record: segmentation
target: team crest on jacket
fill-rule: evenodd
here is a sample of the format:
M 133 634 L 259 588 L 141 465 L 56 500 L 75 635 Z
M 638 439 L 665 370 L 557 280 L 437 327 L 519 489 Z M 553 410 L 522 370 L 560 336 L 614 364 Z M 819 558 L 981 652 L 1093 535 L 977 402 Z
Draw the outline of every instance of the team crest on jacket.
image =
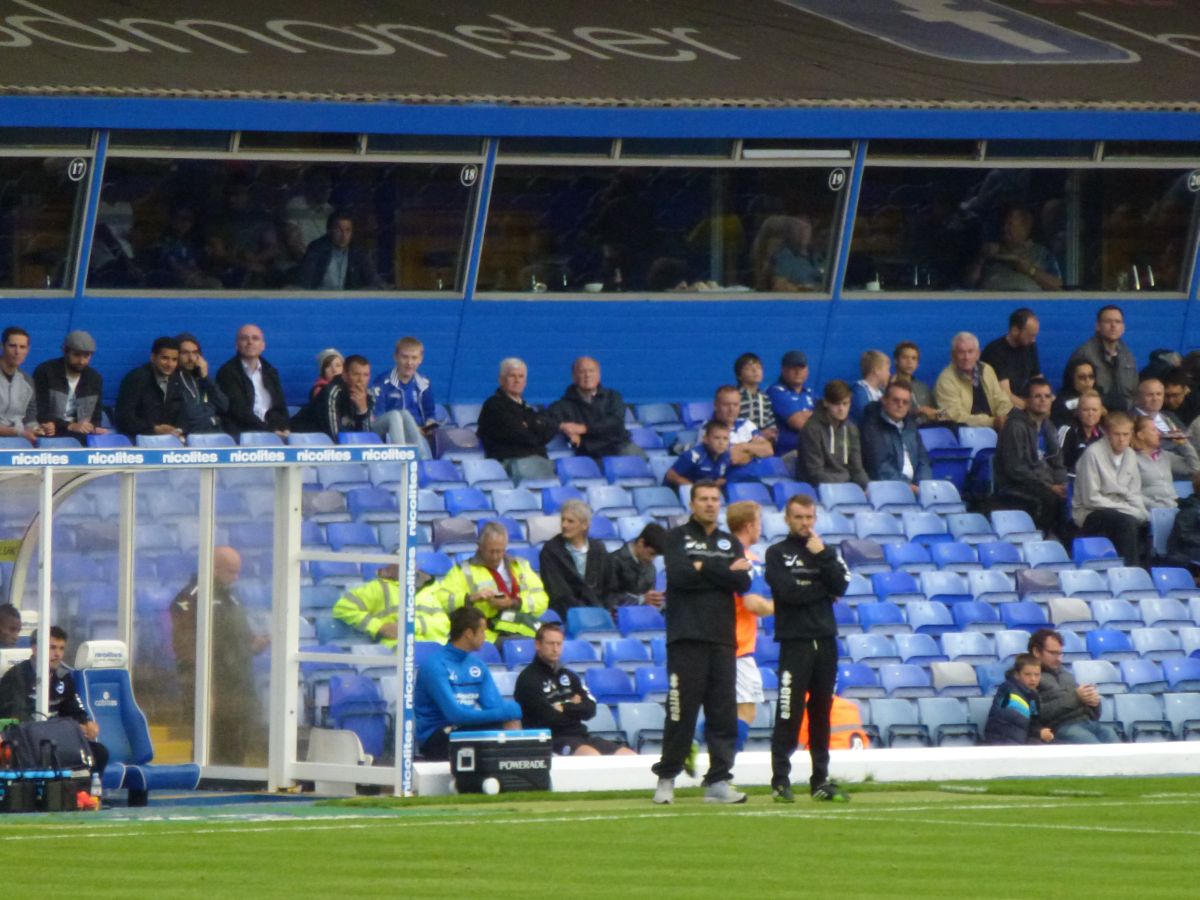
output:
M 731 542 L 727 539 L 722 538 L 718 540 L 717 545 L 718 549 L 725 551 L 730 550 L 732 546 Z
M 469 670 L 469 674 L 474 678 L 480 678 L 482 673 L 481 669 L 477 666 L 472 665 Z
M 570 681 L 569 677 L 565 673 L 560 676 L 559 681 L 561 685 L 565 686 L 569 685 Z

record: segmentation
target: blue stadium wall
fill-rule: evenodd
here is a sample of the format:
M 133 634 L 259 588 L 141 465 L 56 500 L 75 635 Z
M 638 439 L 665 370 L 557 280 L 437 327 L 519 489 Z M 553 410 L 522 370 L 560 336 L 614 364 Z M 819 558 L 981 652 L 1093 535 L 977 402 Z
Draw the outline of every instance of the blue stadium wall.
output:
M 795 347 L 808 351 L 814 382 L 858 376 L 858 355 L 866 348 L 890 349 L 900 339 L 914 339 L 923 347 L 922 377 L 931 382 L 946 362 L 949 340 L 957 330 L 973 330 L 985 341 L 1003 332 L 1010 309 L 1029 302 L 1043 321 L 1039 343 L 1045 372 L 1056 382 L 1070 350 L 1092 334 L 1095 310 L 1111 299 L 1101 295 L 1030 296 L 1026 299 L 845 299 L 836 288 L 831 299 L 526 300 L 386 298 L 171 298 L 88 296 L 80 286 L 71 298 L 6 298 L 3 321 L 23 324 L 33 335 L 32 363 L 55 354 L 65 332 L 77 327 L 94 333 L 100 348 L 94 363 L 106 378 L 106 402 L 112 402 L 122 373 L 146 360 L 153 337 L 186 329 L 195 332 L 214 366 L 232 354 L 234 333 L 242 322 L 259 323 L 268 338 L 266 356 L 281 369 L 291 403 L 301 403 L 315 374 L 314 354 L 326 345 L 367 355 L 378 369 L 390 364 L 392 342 L 401 334 L 417 334 L 426 343 L 426 370 L 442 402 L 478 402 L 495 389 L 497 361 L 506 356 L 521 355 L 530 365 L 529 399 L 540 402 L 557 397 L 569 378 L 569 361 L 583 352 L 599 358 L 607 381 L 632 401 L 707 399 L 716 385 L 732 379 L 731 362 L 740 352 L 753 351 L 764 357 L 769 379 L 782 353 Z M 113 128 L 196 128 L 296 131 L 547 136 L 950 138 L 1122 139 L 1200 141 L 1200 115 L 1148 112 L 921 110 L 680 110 L 471 107 L 454 107 L 243 101 L 8 97 L 0 100 L 0 120 L 10 126 Z M 1187 298 L 1119 301 L 1126 311 L 1127 340 L 1141 361 L 1155 348 L 1189 349 L 1200 345 L 1200 319 L 1194 314 L 1200 281 L 1195 265 Z

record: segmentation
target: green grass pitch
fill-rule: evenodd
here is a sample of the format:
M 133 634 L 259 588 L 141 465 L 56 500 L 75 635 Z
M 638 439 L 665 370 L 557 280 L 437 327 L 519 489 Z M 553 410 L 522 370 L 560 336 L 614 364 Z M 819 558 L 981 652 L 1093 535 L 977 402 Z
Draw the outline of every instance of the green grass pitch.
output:
M 1200 778 L 1001 781 L 969 785 L 853 785 L 850 805 L 817 804 L 800 795 L 794 807 L 774 804 L 760 788 L 743 807 L 704 805 L 698 791 L 680 791 L 675 806 L 654 807 L 646 794 L 519 795 L 404 801 L 385 799 L 307 804 L 250 804 L 214 807 L 175 806 L 91 814 L 0 817 L 0 881 L 5 899 L 39 898 L 64 891 L 86 897 L 306 897 L 657 898 L 752 897 L 1083 897 L 1195 897 L 1200 885 Z

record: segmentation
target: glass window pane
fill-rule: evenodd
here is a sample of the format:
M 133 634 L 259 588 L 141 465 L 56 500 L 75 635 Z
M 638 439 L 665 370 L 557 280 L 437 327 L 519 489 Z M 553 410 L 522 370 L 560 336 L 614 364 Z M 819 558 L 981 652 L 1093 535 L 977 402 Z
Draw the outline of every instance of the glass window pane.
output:
M 732 151 L 732 141 L 727 139 L 691 139 L 685 140 L 653 138 L 627 138 L 622 141 L 620 154 L 622 158 L 641 157 L 661 158 L 666 157 L 681 157 L 730 158 Z
M 482 139 L 478 137 L 460 136 L 392 135 L 368 135 L 367 153 L 449 154 L 478 156 L 482 155 Z
M 740 290 L 825 291 L 830 255 L 844 190 L 833 168 L 642 168 L 500 167 L 495 176 L 478 282 L 480 291 L 605 291 Z
M 1029 158 L 1090 159 L 1094 156 L 1095 143 L 1091 141 L 1050 141 L 1028 140 L 988 140 L 986 147 L 986 159 L 1005 158 Z
M 1105 159 L 1124 158 L 1172 158 L 1200 160 L 1200 144 L 1192 142 L 1162 141 L 1106 141 L 1103 153 Z
M 607 158 L 611 156 L 613 140 L 606 138 L 578 138 L 508 137 L 500 139 L 498 154 L 510 156 L 590 156 Z
M 177 130 L 115 130 L 110 133 L 109 144 L 110 150 L 125 148 L 180 149 L 228 150 L 230 145 L 230 132 Z
M 265 150 L 352 153 L 356 152 L 358 147 L 358 134 L 341 133 L 242 132 L 240 136 L 239 147 L 244 150 Z
M 65 289 L 71 284 L 77 216 L 81 213 L 85 197 L 86 168 L 91 165 L 90 159 L 72 164 L 72 158 L 0 158 L 0 245 L 6 249 L 0 255 L 0 289 Z
M 87 149 L 91 147 L 92 131 L 88 129 L 46 128 L 0 128 L 0 147 L 32 147 L 42 148 L 46 147 Z
M 867 158 L 948 158 L 973 159 L 977 157 L 978 141 L 972 140 L 873 139 L 868 142 L 867 151 Z
M 90 288 L 220 290 L 460 290 L 465 246 L 478 172 L 476 164 L 395 164 L 284 162 L 248 162 L 244 160 L 111 159 L 106 168 L 89 269 Z M 335 210 L 348 216 L 328 225 Z

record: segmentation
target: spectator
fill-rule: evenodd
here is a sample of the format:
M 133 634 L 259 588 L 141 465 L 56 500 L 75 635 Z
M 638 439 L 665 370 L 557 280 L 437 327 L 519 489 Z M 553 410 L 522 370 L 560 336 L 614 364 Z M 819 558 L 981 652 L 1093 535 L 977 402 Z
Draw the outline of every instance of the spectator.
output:
M 477 433 L 487 456 L 501 461 L 511 476 L 517 479 L 532 477 L 551 477 L 555 472 L 547 457 L 545 445 L 553 438 L 557 430 L 552 418 L 540 412 L 526 402 L 523 397 L 527 381 L 527 367 L 521 359 L 510 357 L 501 361 L 499 368 L 499 388 L 483 404 L 477 424 Z
M 482 611 L 487 619 L 488 639 L 499 644 L 508 638 L 533 637 L 540 617 L 548 608 L 548 597 L 541 579 L 527 560 L 507 554 L 508 532 L 504 525 L 493 520 L 484 523 L 479 533 L 477 549 L 474 555 L 451 570 L 440 583 L 446 599 L 446 608 L 452 612 L 465 605 L 471 605 Z
M 865 488 L 869 480 L 863 465 L 859 429 L 849 418 L 851 403 L 851 389 L 844 381 L 834 380 L 825 385 L 823 402 L 801 433 L 798 454 L 797 473 L 813 484 L 853 482 Z
M 1187 568 L 1195 579 L 1200 578 L 1200 472 L 1196 472 L 1191 478 L 1193 493 L 1178 501 L 1178 509 L 1167 542 L 1167 561 L 1172 565 Z
M 1007 393 L 1002 390 L 992 367 L 980 359 L 978 338 L 968 332 L 959 332 L 953 339 L 951 345 L 951 362 L 940 374 L 935 385 L 935 396 L 939 408 L 945 411 L 948 418 L 962 425 L 993 427 L 999 432 L 1012 405 Z
M 1022 408 L 1029 379 L 1042 375 L 1036 340 L 1040 329 L 1040 323 L 1033 310 L 1023 307 L 1010 314 L 1007 333 L 990 342 L 983 350 L 981 359 L 993 369 L 1001 387 L 1015 408 Z
M 1197 417 L 1197 403 L 1199 398 L 1192 390 L 1191 377 L 1182 365 L 1170 369 L 1162 377 L 1164 388 L 1164 404 L 1163 409 L 1175 415 L 1186 427 L 1191 425 Z
M 376 434 L 397 433 L 403 438 L 401 442 L 417 445 L 421 459 L 430 459 L 429 439 L 438 425 L 434 396 L 430 380 L 418 371 L 424 359 L 424 345 L 416 337 L 406 336 L 397 341 L 394 350 L 394 367 L 388 374 L 379 376 L 371 387 L 375 398 Z
M 540 552 L 540 574 L 549 598 L 549 606 L 565 620 L 568 609 L 578 606 L 606 607 L 605 597 L 608 585 L 608 556 L 602 541 L 589 538 L 588 534 L 592 519 L 592 510 L 581 500 L 566 500 L 560 508 L 561 532 L 544 543 Z
M 318 366 L 318 377 L 310 389 L 309 400 L 314 399 L 320 391 L 336 377 L 343 373 L 345 360 L 342 354 L 335 348 L 326 348 L 316 355 Z
M 309 290 L 337 291 L 378 289 L 384 287 L 368 255 L 353 245 L 354 224 L 352 216 L 346 211 L 334 211 L 327 217 L 326 234 L 309 244 L 299 266 L 299 279 L 302 287 Z
M 202 355 L 200 346 L 195 336 L 186 331 L 174 337 L 179 347 L 179 362 L 175 378 L 169 383 L 167 401 L 169 419 L 186 435 L 197 433 L 211 433 L 224 431 L 224 416 L 229 408 L 229 402 L 223 391 L 208 377 L 208 362 Z
M 1176 508 L 1178 499 L 1174 486 L 1174 480 L 1189 480 L 1196 471 L 1200 462 L 1194 449 L 1187 443 L 1181 445 L 1187 456 L 1168 453 L 1162 449 L 1163 435 L 1149 416 L 1139 415 L 1134 421 L 1133 448 L 1136 452 L 1144 502 L 1147 508 Z
M 643 604 L 661 608 L 664 601 L 664 593 L 656 588 L 656 570 L 654 564 L 655 558 L 662 555 L 665 549 L 666 530 L 660 525 L 652 521 L 646 525 L 636 539 L 611 552 L 608 557 L 610 599 L 608 603 L 610 607 L 633 604 Z
M 704 425 L 700 444 L 681 454 L 664 476 L 664 485 L 675 487 L 700 481 L 712 481 L 719 486 L 724 486 L 731 463 L 729 449 L 729 427 L 713 419 Z
M 1195 468 L 1196 454 L 1190 444 L 1182 423 L 1174 414 L 1163 410 L 1164 398 L 1164 386 L 1158 378 L 1141 378 L 1138 387 L 1138 398 L 1133 410 L 1133 416 L 1145 416 L 1150 418 L 1163 437 L 1162 449 L 1172 455 L 1172 467 L 1181 479 L 1189 478 Z
M 985 243 L 981 257 L 977 260 L 968 276 L 968 283 L 984 291 L 1010 292 L 1015 291 L 1049 291 L 1062 289 L 1063 282 L 1058 263 L 1048 249 L 1030 240 L 1034 218 L 1031 212 L 1024 208 L 1011 208 L 1005 212 L 1000 242 Z
M 0 604 L 0 649 L 8 649 L 18 647 L 22 625 L 22 620 L 19 610 L 10 603 Z
M 176 425 L 169 399 L 176 390 L 171 389 L 177 380 L 176 373 L 179 362 L 179 343 L 174 337 L 158 337 L 153 343 L 149 362 L 130 371 L 122 381 L 117 395 L 116 414 L 117 430 L 132 439 L 139 435 L 171 435 L 182 438 L 183 431 Z
M 238 270 L 238 277 L 226 284 L 201 268 L 201 246 L 195 230 L 196 213 L 190 206 L 181 205 L 171 211 L 167 230 L 148 252 L 151 266 L 147 279 L 149 287 L 192 290 L 217 289 L 224 287 L 240 287 L 244 276 L 244 270 Z
M 915 378 L 915 372 L 919 365 L 920 353 L 918 345 L 910 341 L 905 341 L 896 345 L 893 354 L 897 378 L 906 377 L 911 390 L 913 410 L 919 425 L 935 422 L 944 418 L 938 409 L 932 391 L 926 383 Z
M 753 501 L 741 501 L 729 505 L 727 509 L 727 522 L 730 531 L 744 549 L 746 558 L 751 564 L 751 591 L 735 594 L 737 732 L 736 751 L 740 753 L 744 749 L 750 729 L 765 698 L 761 674 L 754 656 L 760 617 L 774 615 L 774 603 L 755 589 L 757 580 L 763 587 L 764 561 L 753 549 L 762 537 L 761 507 Z
M 849 411 L 850 418 L 855 425 L 861 424 L 863 413 L 868 404 L 880 400 L 884 389 L 891 377 L 890 361 L 884 352 L 876 350 L 867 350 L 860 356 L 860 370 L 862 377 L 853 387 L 852 402 Z
M 799 434 L 813 413 L 815 404 L 813 394 L 805 385 L 809 370 L 806 356 L 802 351 L 792 350 L 783 355 L 779 380 L 768 389 L 767 394 L 770 399 L 779 432 L 776 448 L 776 455 L 783 455 L 797 449 L 799 442 Z
M 578 454 L 598 459 L 607 456 L 625 455 L 645 457 L 643 451 L 631 441 L 625 422 L 625 404 L 620 393 L 601 384 L 600 366 L 596 360 L 586 356 L 575 359 L 572 368 L 572 384 L 567 387 L 562 397 L 548 408 L 547 415 L 555 421 L 559 430 Z
M 232 265 L 225 267 L 226 287 L 273 288 L 282 287 L 284 247 L 272 218 L 263 204 L 255 201 L 251 194 L 252 182 L 250 178 L 238 175 L 231 178 L 225 186 L 225 207 L 211 231 L 223 247 L 223 254 Z
M 503 698 L 495 684 L 488 667 L 476 653 L 487 641 L 488 625 L 482 610 L 471 606 L 463 606 L 450 613 L 449 638 L 441 652 L 425 660 L 418 669 L 413 702 L 417 743 L 421 754 L 426 760 L 446 760 L 449 754 L 449 736 L 456 728 L 467 727 L 473 730 L 519 729 L 521 712 L 518 703 Z
M 756 460 L 771 457 L 775 451 L 772 444 L 762 435 L 749 419 L 739 418 L 740 402 L 740 392 L 731 385 L 723 385 L 715 391 L 713 406 L 713 420 L 725 425 L 729 429 L 730 479 L 734 481 L 756 479 L 761 473 L 754 465 Z
M 710 480 L 694 484 L 690 497 L 691 518 L 668 533 L 666 554 L 667 590 L 667 666 L 671 691 L 660 759 L 651 769 L 659 777 L 653 802 L 666 805 L 674 801 L 674 781 L 685 765 L 693 740 L 699 709 L 704 706 L 710 766 L 704 778 L 706 802 L 744 804 L 746 795 L 732 787 L 732 770 L 737 732 L 734 594 L 749 591 L 751 566 L 738 539 L 718 527 L 721 498 L 720 488 Z
M 863 459 L 867 473 L 872 480 L 892 480 L 909 482 L 915 494 L 919 492 L 919 481 L 932 479 L 930 458 L 920 437 L 915 422 L 909 415 L 912 394 L 909 386 L 894 380 L 885 390 L 882 400 L 869 406 L 865 412 L 861 435 Z
M 1093 390 L 1087 390 L 1078 399 L 1078 405 L 1070 424 L 1060 431 L 1060 445 L 1062 449 L 1064 466 L 1069 473 L 1074 476 L 1080 458 L 1088 447 L 1104 436 L 1100 425 L 1104 412 L 1099 393 Z
M 37 410 L 33 380 L 20 367 L 28 355 L 30 344 L 29 334 L 18 326 L 10 326 L 4 330 L 2 338 L 2 354 L 0 358 L 0 430 L 0 436 L 22 436 L 33 443 L 41 430 L 36 417 Z
M 734 372 L 739 391 L 739 417 L 750 420 L 764 437 L 773 443 L 777 440 L 778 434 L 775 417 L 769 396 L 759 389 L 764 376 L 764 369 L 761 359 L 753 353 L 744 353 L 738 357 L 734 364 Z
M 1000 433 L 994 460 L 997 508 L 1010 504 L 1028 512 L 1040 530 L 1062 536 L 1066 533 L 1064 525 L 1067 473 L 1062 459 L 1056 431 L 1049 419 L 1053 395 L 1049 381 L 1039 375 L 1027 381 L 1024 407 L 1013 410 Z
M 535 658 L 517 677 L 513 697 L 521 707 L 522 727 L 550 729 L 554 754 L 566 756 L 635 755 L 633 750 L 605 739 L 590 735 L 584 722 L 595 715 L 596 703 L 576 673 L 561 665 L 563 646 L 563 630 L 561 624 L 549 622 L 540 624 L 535 639 Z
M 1074 420 L 1080 397 L 1087 392 L 1095 390 L 1095 369 L 1091 362 L 1079 358 L 1067 366 L 1062 387 L 1054 402 L 1051 415 L 1052 420 L 1057 427 L 1068 425 Z
M 101 426 L 103 383 L 99 372 L 89 365 L 97 348 L 94 339 L 85 331 L 76 330 L 69 333 L 64 341 L 62 357 L 41 363 L 33 372 L 33 382 L 37 417 L 43 436 L 71 436 L 84 445 L 88 434 L 106 434 L 109 430 Z
M 764 292 L 791 292 L 820 290 L 824 279 L 823 273 L 812 253 L 813 226 L 811 220 L 804 216 L 789 216 L 777 215 L 766 218 L 753 244 L 752 253 L 755 269 L 755 289 Z
M 1096 378 L 1096 389 L 1100 392 L 1105 408 L 1110 411 L 1126 411 L 1132 407 L 1137 392 L 1138 372 L 1135 357 L 1123 339 L 1125 324 L 1122 310 L 1114 305 L 1106 305 L 1099 310 L 1096 317 L 1095 335 L 1075 350 L 1071 356 L 1067 366 L 1078 360 L 1085 360 L 1092 363 Z
M 1118 743 L 1119 739 L 1113 730 L 1099 722 L 1101 698 L 1094 684 L 1078 685 L 1073 676 L 1062 667 L 1063 643 L 1061 634 L 1049 629 L 1039 629 L 1029 639 L 1028 650 L 1041 664 L 1041 678 L 1037 686 L 1041 723 L 1052 731 L 1055 743 L 1070 744 Z
M 1109 413 L 1103 421 L 1104 440 L 1095 442 L 1083 454 L 1078 462 L 1073 493 L 1073 517 L 1083 534 L 1108 537 L 1127 566 L 1140 565 L 1142 533 L 1148 518 L 1136 454 L 1130 447 L 1133 434 L 1133 422 L 1127 413 L 1118 411 Z
M 288 199 L 284 209 L 286 246 L 293 260 L 302 260 L 308 246 L 326 234 L 329 216 L 335 211 L 330 201 L 332 193 L 332 179 L 328 171 L 321 167 L 313 166 L 305 170 L 303 192 Z
M 295 414 L 290 421 L 290 430 L 294 432 L 325 433 L 336 443 L 340 432 L 372 432 L 373 395 L 370 390 L 370 362 L 359 354 L 346 357 L 343 373 L 334 377 L 312 400 Z
M 289 419 L 287 405 L 278 371 L 262 355 L 266 345 L 262 330 L 254 324 L 246 324 L 239 329 L 235 341 L 236 354 L 218 369 L 217 383 L 229 401 L 227 421 L 235 435 L 247 431 L 272 431 L 284 438 L 287 434 Z
M 399 565 L 391 564 L 378 569 L 374 580 L 348 590 L 335 602 L 332 613 L 334 618 L 386 647 L 394 648 L 397 644 L 399 629 L 399 617 L 403 609 L 403 597 L 399 581 Z M 416 572 L 415 585 L 414 640 L 444 642 L 449 635 L 449 621 L 441 589 L 434 574 L 420 569 Z
M 1053 742 L 1054 736 L 1051 729 L 1041 724 L 1039 711 L 1038 688 L 1042 674 L 1041 662 L 1031 653 L 1023 653 L 1016 656 L 1013 667 L 1006 673 L 1006 679 L 997 690 L 986 723 L 984 734 L 984 743 L 992 745 L 1021 745 Z

